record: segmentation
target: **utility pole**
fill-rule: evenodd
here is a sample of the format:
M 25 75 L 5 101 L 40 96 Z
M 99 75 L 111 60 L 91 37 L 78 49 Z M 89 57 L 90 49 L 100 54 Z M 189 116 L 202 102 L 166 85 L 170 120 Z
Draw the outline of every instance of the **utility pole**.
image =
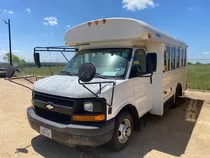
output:
M 8 19 L 8 21 L 3 20 L 5 23 L 6 24 L 8 25 L 8 29 L 9 39 L 9 52 L 10 62 L 10 66 L 12 66 L 12 55 L 11 42 L 11 30 L 10 19 Z

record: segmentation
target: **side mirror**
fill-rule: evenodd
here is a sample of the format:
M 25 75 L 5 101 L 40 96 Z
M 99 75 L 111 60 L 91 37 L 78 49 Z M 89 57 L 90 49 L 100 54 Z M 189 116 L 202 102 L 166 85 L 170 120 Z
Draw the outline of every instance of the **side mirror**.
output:
M 81 80 L 83 82 L 87 82 L 91 81 L 94 77 L 96 73 L 96 69 L 94 65 L 90 63 L 85 63 L 81 65 L 79 69 L 78 76 L 79 76 L 79 80 Z
M 147 53 L 147 57 L 146 55 L 147 61 L 147 72 L 151 73 L 156 71 L 157 65 L 157 54 L 155 53 Z
M 21 71 L 19 65 L 15 64 L 13 65 L 14 67 L 16 72 L 20 73 Z
M 38 53 L 34 53 L 34 61 L 37 67 L 40 68 L 41 67 L 40 58 L 40 54 Z

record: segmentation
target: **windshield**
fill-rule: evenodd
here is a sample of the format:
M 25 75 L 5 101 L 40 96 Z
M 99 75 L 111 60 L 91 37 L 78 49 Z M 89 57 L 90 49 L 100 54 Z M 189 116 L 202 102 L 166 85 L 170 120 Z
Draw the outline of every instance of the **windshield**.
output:
M 70 61 L 63 70 L 62 72 L 64 72 L 75 75 L 78 74 L 79 69 L 82 64 L 87 63 L 92 63 L 96 68 L 96 73 L 98 76 L 111 77 L 122 77 L 125 75 L 128 63 L 130 61 L 132 49 L 124 48 L 120 48 L 122 49 L 99 49 L 83 50 L 77 53 Z

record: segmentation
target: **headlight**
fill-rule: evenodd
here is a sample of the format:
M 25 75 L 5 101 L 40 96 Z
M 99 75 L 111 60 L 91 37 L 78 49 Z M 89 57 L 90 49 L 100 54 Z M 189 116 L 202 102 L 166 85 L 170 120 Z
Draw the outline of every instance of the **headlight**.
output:
M 93 108 L 93 103 L 91 102 L 84 102 L 84 110 L 89 112 L 93 112 L 94 106 Z

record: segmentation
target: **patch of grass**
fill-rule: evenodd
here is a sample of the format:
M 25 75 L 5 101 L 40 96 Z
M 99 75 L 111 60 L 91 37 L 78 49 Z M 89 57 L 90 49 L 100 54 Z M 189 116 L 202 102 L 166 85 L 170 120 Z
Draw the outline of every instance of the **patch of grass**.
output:
M 210 65 L 206 64 L 203 64 L 199 65 L 188 65 L 188 87 L 193 89 L 206 90 L 210 90 Z
M 63 67 L 51 67 L 51 72 L 49 67 L 43 67 L 39 68 L 35 67 L 30 67 L 32 68 L 23 68 L 22 71 L 25 75 L 29 75 L 44 76 L 48 76 L 54 74 L 54 75 L 60 73 L 62 71 Z

